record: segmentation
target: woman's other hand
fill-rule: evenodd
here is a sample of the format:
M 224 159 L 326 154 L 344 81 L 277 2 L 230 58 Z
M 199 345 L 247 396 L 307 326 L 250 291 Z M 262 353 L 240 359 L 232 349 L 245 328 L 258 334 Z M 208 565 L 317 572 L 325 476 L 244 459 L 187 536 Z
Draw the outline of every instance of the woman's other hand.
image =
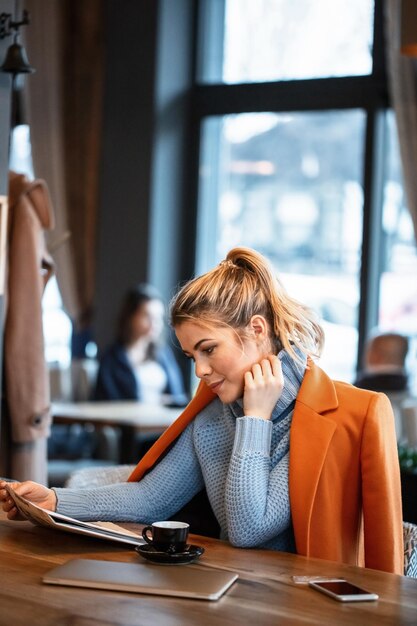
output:
M 19 520 L 25 519 L 19 513 L 15 505 L 6 488 L 6 483 L 19 495 L 42 508 L 52 511 L 56 511 L 56 495 L 53 490 L 35 482 L 31 481 L 8 483 L 0 481 L 0 501 L 2 508 L 7 514 L 8 519 Z
M 245 373 L 244 384 L 243 404 L 244 414 L 259 417 L 266 420 L 270 419 L 273 410 L 282 393 L 284 382 L 281 363 L 279 359 L 276 355 L 270 355 L 261 361 L 253 365 L 250 371 Z

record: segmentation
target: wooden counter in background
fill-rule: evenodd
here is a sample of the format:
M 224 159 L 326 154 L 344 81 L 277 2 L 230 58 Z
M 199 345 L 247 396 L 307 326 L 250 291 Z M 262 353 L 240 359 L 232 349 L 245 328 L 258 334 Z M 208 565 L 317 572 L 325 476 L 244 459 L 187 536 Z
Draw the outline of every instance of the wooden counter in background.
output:
M 164 406 L 146 404 L 134 401 L 102 401 L 98 402 L 65 402 L 52 404 L 52 412 L 53 422 L 57 424 L 93 424 L 97 427 L 104 426 L 111 426 L 121 428 L 120 464 L 137 463 L 137 450 L 135 444 L 135 434 L 152 432 L 161 433 L 178 417 L 183 409 Z

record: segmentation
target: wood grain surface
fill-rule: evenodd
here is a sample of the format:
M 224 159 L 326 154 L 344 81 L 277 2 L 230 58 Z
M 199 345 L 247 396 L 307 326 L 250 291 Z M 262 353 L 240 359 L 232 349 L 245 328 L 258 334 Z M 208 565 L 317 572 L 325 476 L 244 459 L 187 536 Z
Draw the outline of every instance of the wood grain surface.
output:
M 229 569 L 238 573 L 240 578 L 218 602 L 171 598 L 129 593 L 49 586 L 41 582 L 42 576 L 55 566 L 73 558 L 86 558 L 127 562 L 141 562 L 141 557 L 129 547 L 102 540 L 79 536 L 35 526 L 27 522 L 10 522 L 1 511 L 0 519 L 0 626 L 57 625 L 79 626 L 114 625 L 179 626 L 274 625 L 281 624 L 310 626 L 330 624 L 336 626 L 417 625 L 417 580 L 376 571 L 283 553 L 260 550 L 237 549 L 224 542 L 191 535 L 191 542 L 205 547 L 205 553 L 197 563 L 186 565 L 151 565 L 155 567 L 180 567 Z M 293 575 L 312 576 L 343 577 L 379 595 L 379 601 L 346 604 L 337 602 L 303 585 L 294 584 Z M 139 530 L 141 525 L 125 524 L 133 530 Z

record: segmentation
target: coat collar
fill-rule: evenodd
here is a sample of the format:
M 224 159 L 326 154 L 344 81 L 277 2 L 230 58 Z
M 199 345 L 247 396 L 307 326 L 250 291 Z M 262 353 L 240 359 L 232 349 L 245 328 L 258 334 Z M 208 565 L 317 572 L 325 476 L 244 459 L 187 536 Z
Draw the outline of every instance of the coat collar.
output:
M 297 398 L 297 404 L 301 404 L 317 413 L 322 414 L 330 410 L 334 410 L 338 405 L 338 401 L 334 383 L 322 369 L 313 362 L 311 358 L 308 358 L 307 367 Z

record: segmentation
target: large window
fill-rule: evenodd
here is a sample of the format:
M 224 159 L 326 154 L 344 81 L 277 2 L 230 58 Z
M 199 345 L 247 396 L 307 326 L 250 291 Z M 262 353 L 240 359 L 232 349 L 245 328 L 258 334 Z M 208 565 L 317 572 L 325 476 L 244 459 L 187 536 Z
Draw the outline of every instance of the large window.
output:
M 244 83 L 309 78 L 363 75 L 370 74 L 372 70 L 373 0 L 251 0 L 208 0 L 201 5 L 201 37 L 205 43 L 200 50 L 199 78 L 204 82 Z
M 231 247 L 245 244 L 268 255 L 290 294 L 318 310 L 327 336 L 321 364 L 333 377 L 352 382 L 358 363 L 358 355 L 368 332 L 377 325 L 417 336 L 416 294 L 413 278 L 417 265 L 414 236 L 402 188 L 400 161 L 393 116 L 390 112 L 384 62 L 381 1 L 331 0 L 318 3 L 313 0 L 214 0 L 209 2 L 201 0 L 197 97 L 195 111 L 200 130 L 196 271 L 204 271 L 220 260 Z
M 282 281 L 291 295 L 320 312 L 328 339 L 322 361 L 339 378 L 352 379 L 356 364 L 360 261 L 363 203 L 362 181 L 365 117 L 362 111 L 352 110 L 344 112 L 324 112 L 277 114 L 245 114 L 207 119 L 203 125 L 200 221 L 198 231 L 199 269 L 215 265 L 232 246 L 246 245 L 264 253 L 273 263 Z M 213 159 L 213 149 L 219 152 L 217 161 Z

